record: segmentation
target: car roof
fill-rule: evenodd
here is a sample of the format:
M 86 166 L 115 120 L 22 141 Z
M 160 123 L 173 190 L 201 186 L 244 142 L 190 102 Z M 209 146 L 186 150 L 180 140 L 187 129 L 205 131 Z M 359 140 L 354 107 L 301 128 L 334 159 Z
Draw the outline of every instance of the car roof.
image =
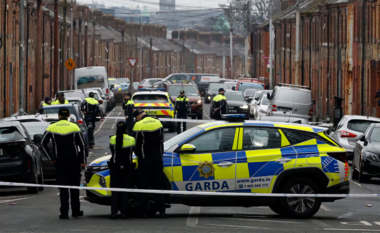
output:
M 16 119 L 14 120 L 21 119 L 34 119 L 39 117 L 40 116 L 42 115 L 38 114 L 36 115 L 26 115 L 18 116 L 14 116 L 3 118 L 3 120 L 9 120 Z
M 277 86 L 274 88 L 285 89 L 292 90 L 296 90 L 308 92 L 311 92 L 311 90 L 305 88 L 292 86 Z
M 11 126 L 16 127 L 20 127 L 21 125 L 22 124 L 18 121 L 0 121 L 0 128 L 5 127 L 13 127 Z
M 42 121 L 44 122 L 24 122 L 21 124 L 26 125 L 50 125 L 50 123 L 48 122 Z
M 57 105 L 53 105 L 45 106 L 42 107 L 43 109 L 48 108 L 56 108 L 65 107 L 69 107 L 67 108 L 73 107 L 73 104 L 61 104 Z
M 274 116 L 261 116 L 260 118 L 260 122 L 262 118 L 263 120 L 261 121 L 276 121 L 280 122 L 289 121 L 298 121 L 296 120 L 306 121 L 302 118 L 292 117 Z M 282 121 L 283 120 L 285 121 Z
M 181 85 L 186 86 L 192 86 L 190 85 L 195 86 L 197 85 L 194 83 L 183 83 L 179 82 L 177 83 L 167 83 L 168 86 L 177 86 Z
M 364 119 L 362 120 L 366 119 L 375 121 L 379 121 L 380 123 L 380 119 L 375 117 L 371 117 L 359 115 L 346 115 L 343 117 L 350 119 L 350 120 L 353 119 Z
M 168 94 L 167 92 L 157 91 L 138 91 L 140 92 L 135 92 L 134 95 L 142 95 L 146 94 L 151 95 L 163 95 L 167 96 Z
M 82 100 L 82 98 L 78 97 L 68 97 L 65 99 L 70 100 Z
M 322 132 L 327 130 L 327 128 L 325 128 L 314 126 L 304 125 L 293 123 L 275 122 L 263 121 L 259 121 L 247 120 L 249 121 L 242 122 L 238 122 L 218 121 L 214 121 L 197 126 L 205 130 L 209 130 L 215 128 L 223 127 L 236 126 L 255 126 L 270 127 L 274 127 L 290 129 L 299 130 L 307 132 L 313 132 L 317 133 Z

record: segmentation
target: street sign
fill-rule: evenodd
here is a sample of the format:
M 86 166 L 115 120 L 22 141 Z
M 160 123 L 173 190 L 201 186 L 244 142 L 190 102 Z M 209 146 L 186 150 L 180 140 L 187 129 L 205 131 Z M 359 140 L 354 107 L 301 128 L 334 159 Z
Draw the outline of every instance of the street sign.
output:
M 76 64 L 74 60 L 70 58 L 66 61 L 65 65 L 66 67 L 69 71 L 70 71 L 75 68 Z
M 128 58 L 128 60 L 132 68 L 134 68 L 134 67 L 138 60 L 137 58 Z

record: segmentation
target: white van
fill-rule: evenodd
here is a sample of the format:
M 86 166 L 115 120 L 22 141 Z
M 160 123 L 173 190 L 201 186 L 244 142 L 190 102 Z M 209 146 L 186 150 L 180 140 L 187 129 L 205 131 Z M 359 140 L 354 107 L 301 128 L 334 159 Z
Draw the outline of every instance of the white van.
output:
M 94 66 L 92 67 L 87 67 L 76 69 L 75 70 L 75 89 L 80 89 L 93 88 L 100 87 L 106 95 L 108 97 L 110 93 L 106 68 L 101 66 Z

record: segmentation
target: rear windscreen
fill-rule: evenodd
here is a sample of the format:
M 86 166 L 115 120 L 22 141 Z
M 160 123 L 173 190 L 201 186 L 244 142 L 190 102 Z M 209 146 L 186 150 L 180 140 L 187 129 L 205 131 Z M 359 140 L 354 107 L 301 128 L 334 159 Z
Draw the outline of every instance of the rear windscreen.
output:
M 105 83 L 106 82 L 104 76 L 100 75 L 96 75 L 92 76 L 88 76 L 82 77 L 77 78 L 77 89 L 82 89 L 94 87 L 98 87 L 103 88 L 106 86 Z
M 22 135 L 19 132 L 16 127 L 6 127 L 4 128 L 0 128 L 0 142 L 15 141 L 22 139 L 23 139 Z
M 296 91 L 295 94 L 294 98 L 294 102 L 304 104 L 311 104 L 311 94 L 310 92 L 300 91 Z
M 284 102 L 293 102 L 294 92 L 294 90 L 292 90 L 284 89 L 280 91 L 278 96 L 277 99 Z
M 150 80 L 148 81 L 150 85 L 151 83 L 151 85 L 157 82 L 161 81 L 161 79 L 157 79 L 153 80 Z
M 157 95 L 152 94 L 148 95 L 137 95 L 133 97 L 133 101 L 136 103 L 168 103 L 168 98 L 166 96 L 162 95 Z
M 375 123 L 379 123 L 377 122 L 365 120 L 350 120 L 348 123 L 347 127 L 348 129 L 364 133 L 370 125 L 370 124 Z
M 172 96 L 176 96 L 180 95 L 180 91 L 183 90 L 185 91 L 185 95 L 188 96 L 197 96 L 199 95 L 197 87 L 194 85 L 189 85 L 185 86 L 179 85 L 171 85 L 173 86 L 169 86 L 168 91 L 171 97 Z

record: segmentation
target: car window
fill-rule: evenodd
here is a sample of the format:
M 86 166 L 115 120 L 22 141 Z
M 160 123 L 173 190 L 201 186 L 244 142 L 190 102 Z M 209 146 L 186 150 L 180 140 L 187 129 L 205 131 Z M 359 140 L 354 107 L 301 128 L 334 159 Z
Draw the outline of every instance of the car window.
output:
M 356 119 L 354 120 L 350 120 L 347 125 L 347 127 L 348 129 L 364 133 L 370 125 L 370 124 L 375 123 L 379 123 L 375 121 L 364 120 L 360 120 Z
M 260 85 L 242 85 L 239 87 L 239 91 L 240 91 L 244 92 L 245 90 L 250 89 L 263 90 L 263 87 Z
M 311 104 L 311 96 L 310 92 L 302 91 L 295 91 L 294 98 L 294 102 L 304 104 Z
M 281 146 L 281 135 L 278 130 L 273 128 L 251 127 L 245 127 L 243 130 L 243 150 L 269 149 L 276 148 L 280 148 Z
M 230 91 L 225 93 L 225 97 L 227 98 L 227 103 L 229 100 L 234 101 L 245 101 L 242 92 L 238 91 Z
M 300 131 L 288 129 L 281 129 L 283 133 L 284 133 L 291 145 L 297 144 L 303 142 L 313 139 L 315 139 L 316 138 L 312 136 Z
M 224 84 L 220 83 L 212 83 L 210 84 L 209 85 L 209 89 L 212 91 L 218 91 L 220 87 L 221 88 L 228 89 L 228 86 L 227 85 L 223 83 Z
M 172 138 L 167 141 L 164 142 L 164 151 L 166 151 L 178 144 L 182 143 L 186 140 L 197 134 L 203 130 L 203 128 L 198 127 L 194 127 L 192 128 L 187 130 L 180 134 L 175 137 Z
M 377 127 L 373 129 L 370 137 L 370 141 L 373 142 L 380 142 L 380 128 L 378 127 Z
M 261 100 L 261 105 L 265 105 L 265 106 L 269 104 L 269 100 L 268 100 L 267 96 L 264 95 Z
M 93 87 L 98 87 L 103 88 L 105 84 L 105 81 L 104 76 L 100 75 L 93 75 L 95 76 L 91 76 L 79 77 L 77 80 L 77 88 L 79 89 L 83 89 Z
M 133 97 L 133 101 L 136 103 L 167 103 L 169 102 L 167 97 L 163 95 L 157 95 L 152 94 L 148 95 L 136 95 Z
M 258 90 L 252 89 L 247 89 L 246 91 L 245 89 L 244 96 L 253 96 L 256 92 Z
M 150 85 L 151 85 L 157 82 L 161 81 L 161 79 L 152 79 L 154 80 L 150 80 L 148 81 Z
M 185 95 L 188 96 L 198 96 L 199 94 L 197 87 L 198 86 L 192 85 L 183 85 L 185 86 L 179 85 L 170 85 L 168 89 L 169 94 L 172 96 L 176 96 L 180 95 L 180 91 L 183 90 L 185 91 Z
M 194 139 L 186 143 L 189 144 L 193 144 L 196 148 L 196 153 L 201 153 L 212 152 L 221 151 L 219 152 L 226 151 L 231 151 L 232 149 L 234 138 L 235 132 L 235 128 L 218 128 L 220 129 L 213 130 L 205 133 Z
M 293 102 L 294 96 L 294 90 L 285 89 L 281 89 L 279 93 L 277 98 L 276 99 L 280 100 L 278 101 L 287 102 Z
M 39 122 L 42 120 L 36 119 L 19 119 L 21 120 L 17 120 L 22 123 L 25 122 Z
M 254 96 L 254 99 L 259 98 L 262 93 L 263 92 L 258 91 L 260 92 L 256 92 Z
M 15 141 L 22 139 L 23 139 L 23 137 L 16 127 L 3 127 L 5 128 L 0 128 L 0 142 Z

